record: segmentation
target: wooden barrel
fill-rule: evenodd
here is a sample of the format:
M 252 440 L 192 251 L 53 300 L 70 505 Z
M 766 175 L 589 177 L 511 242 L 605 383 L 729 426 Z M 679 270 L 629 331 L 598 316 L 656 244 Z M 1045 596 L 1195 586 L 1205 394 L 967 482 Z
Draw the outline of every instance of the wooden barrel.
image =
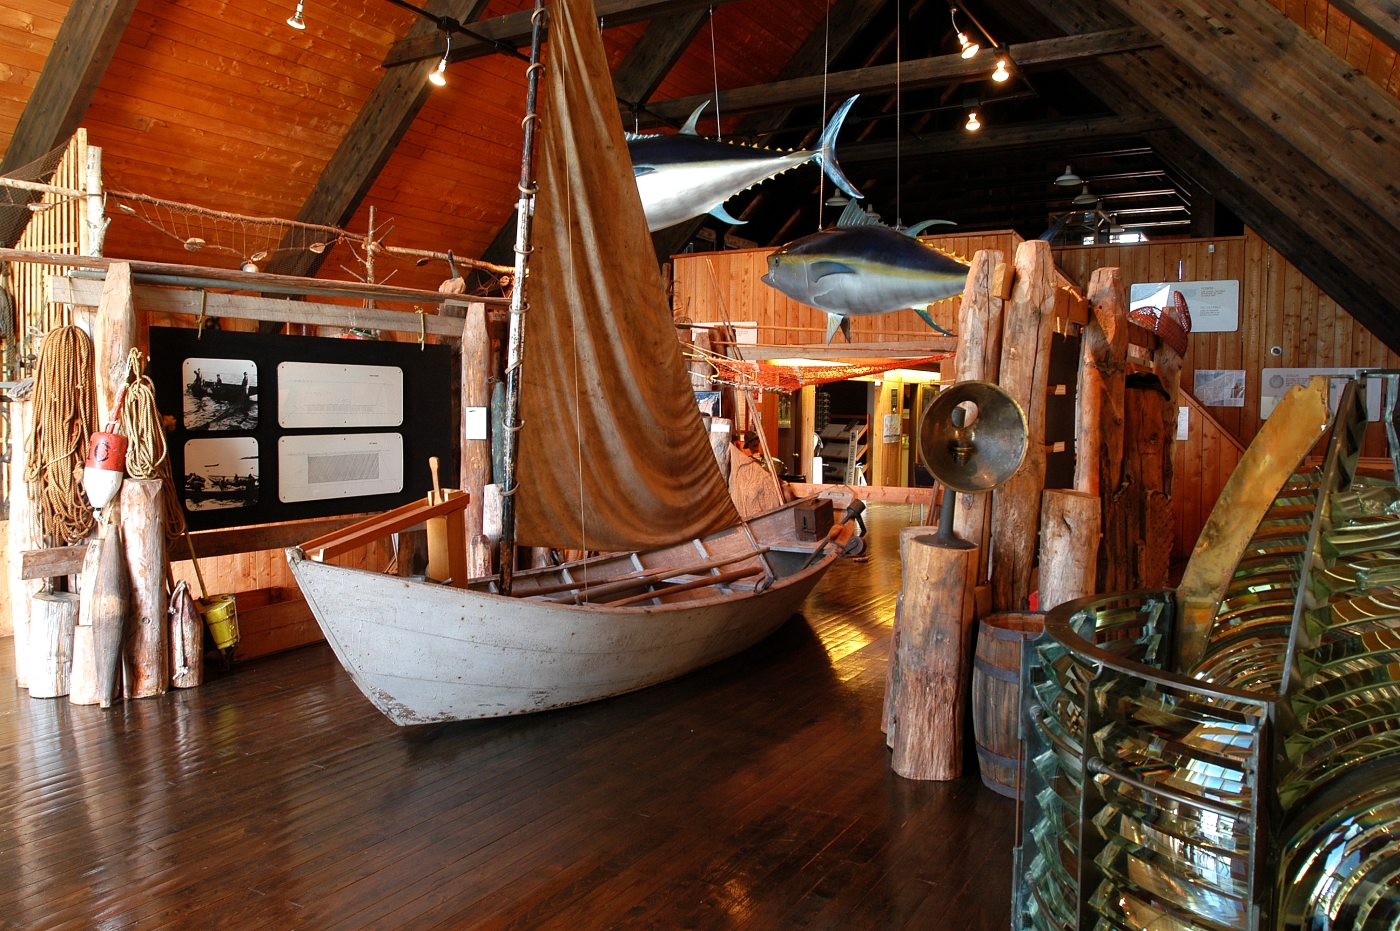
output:
M 1021 652 L 1023 643 L 1039 636 L 1044 628 L 1044 614 L 1007 612 L 992 615 L 980 621 L 972 679 L 972 699 L 973 721 L 979 766 L 983 783 L 1001 795 L 1017 798 L 1021 782 L 1018 728 Z

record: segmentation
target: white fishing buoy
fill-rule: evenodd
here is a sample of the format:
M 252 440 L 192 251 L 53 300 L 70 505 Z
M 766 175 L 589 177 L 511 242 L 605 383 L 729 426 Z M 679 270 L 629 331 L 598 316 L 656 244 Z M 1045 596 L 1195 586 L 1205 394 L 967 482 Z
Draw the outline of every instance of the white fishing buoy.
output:
M 91 434 L 88 454 L 85 461 L 83 482 L 86 495 L 91 505 L 98 510 L 105 508 L 121 487 L 125 472 L 125 461 L 128 442 L 126 438 L 117 434 L 103 431 Z

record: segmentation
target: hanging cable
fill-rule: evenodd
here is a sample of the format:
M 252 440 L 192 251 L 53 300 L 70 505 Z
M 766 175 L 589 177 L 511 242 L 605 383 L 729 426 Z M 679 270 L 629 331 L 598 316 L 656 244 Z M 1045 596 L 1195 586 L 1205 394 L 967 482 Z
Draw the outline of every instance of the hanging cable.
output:
M 25 481 L 30 484 L 38 507 L 39 527 L 50 545 L 72 545 L 86 538 L 96 524 L 82 485 L 83 466 L 97 414 L 92 341 L 84 331 L 74 325 L 55 327 L 45 335 L 39 348 L 33 395 L 33 428 L 26 449 Z
M 710 29 L 710 35 L 712 50 L 712 65 L 714 80 L 714 89 L 716 132 L 717 141 L 722 142 L 722 127 L 720 121 L 720 111 L 719 88 L 717 64 L 717 54 L 714 23 L 714 8 L 712 5 L 709 9 Z
M 821 128 L 824 136 L 827 120 L 828 79 L 830 62 L 830 47 L 829 42 L 831 10 L 831 4 L 829 0 L 824 18 L 823 86 L 821 113 Z M 823 224 L 823 214 L 825 203 L 824 184 L 826 179 L 824 170 L 819 175 L 817 222 L 817 231 L 821 231 Z

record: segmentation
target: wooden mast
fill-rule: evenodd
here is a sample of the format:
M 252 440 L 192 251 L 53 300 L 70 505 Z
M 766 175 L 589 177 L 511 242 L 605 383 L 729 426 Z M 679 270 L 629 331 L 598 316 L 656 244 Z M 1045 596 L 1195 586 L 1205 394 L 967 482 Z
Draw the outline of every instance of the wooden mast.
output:
M 502 521 L 499 585 L 502 594 L 510 595 L 513 581 L 516 531 L 514 494 L 517 488 L 517 465 L 519 418 L 520 382 L 524 334 L 524 315 L 528 307 L 526 292 L 527 258 L 532 249 L 531 238 L 534 201 L 537 189 L 534 179 L 533 160 L 535 137 L 538 120 L 537 105 L 541 44 L 544 27 L 545 11 L 543 0 L 536 0 L 531 16 L 532 30 L 530 64 L 527 70 L 527 96 L 517 214 L 514 279 L 511 298 L 506 375 L 506 409 L 504 417 L 502 499 Z

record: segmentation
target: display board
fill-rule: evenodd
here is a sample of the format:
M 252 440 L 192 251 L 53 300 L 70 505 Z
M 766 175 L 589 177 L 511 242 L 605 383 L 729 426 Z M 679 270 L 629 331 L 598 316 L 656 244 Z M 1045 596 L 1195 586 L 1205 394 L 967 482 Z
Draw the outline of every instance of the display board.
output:
M 158 406 L 175 424 L 168 436 L 172 465 L 190 529 L 201 530 L 390 509 L 424 496 L 431 487 L 428 457 L 439 456 L 444 477 L 458 472 L 456 407 L 450 348 L 406 343 L 151 327 L 149 373 L 156 388 Z

